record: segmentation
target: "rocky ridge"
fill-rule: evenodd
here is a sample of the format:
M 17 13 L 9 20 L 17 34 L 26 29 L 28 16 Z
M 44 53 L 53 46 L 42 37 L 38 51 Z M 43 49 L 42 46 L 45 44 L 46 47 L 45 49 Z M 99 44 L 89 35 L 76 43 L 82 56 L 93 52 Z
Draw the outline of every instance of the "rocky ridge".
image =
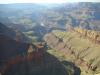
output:
M 75 57 L 71 59 L 73 59 L 72 61 L 78 65 L 79 65 L 83 68 L 84 67 L 86 71 L 90 70 L 95 72 L 99 72 L 100 71 L 100 67 L 99 62 L 100 64 L 100 60 L 99 56 L 100 57 L 99 53 L 100 45 L 95 43 L 96 42 L 100 43 L 99 42 L 99 33 L 95 31 L 93 31 L 82 29 L 84 30 L 77 28 L 76 28 L 73 30 L 68 32 L 56 31 L 52 31 L 52 33 L 50 33 L 46 35 L 45 35 L 44 39 L 50 47 L 56 50 L 58 50 L 66 54 L 65 55 L 65 56 L 69 54 L 74 56 Z M 91 42 L 92 40 L 93 42 L 93 43 Z M 86 32 L 87 34 L 84 33 Z M 91 36 L 91 40 L 90 38 Z M 98 37 L 98 41 L 97 39 Z M 70 56 L 69 57 L 70 59 Z

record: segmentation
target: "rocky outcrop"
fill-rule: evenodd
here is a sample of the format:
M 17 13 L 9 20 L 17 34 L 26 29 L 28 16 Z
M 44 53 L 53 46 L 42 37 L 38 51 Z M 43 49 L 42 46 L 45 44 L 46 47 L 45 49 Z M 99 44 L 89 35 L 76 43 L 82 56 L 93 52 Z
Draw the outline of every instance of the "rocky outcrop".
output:
M 51 48 L 61 49 L 65 47 L 65 45 L 62 40 L 52 33 L 49 34 L 44 37 L 44 39 Z M 51 44 L 52 44 L 52 45 L 51 46 Z
M 81 33 L 78 35 L 82 34 L 83 36 L 83 33 L 86 38 L 88 36 L 94 39 L 95 35 L 96 33 L 93 31 L 95 34 L 92 34 L 92 31 L 90 35 L 85 34 L 85 31 L 87 30 L 81 31 L 83 30 L 79 30 L 75 28 L 74 33 L 73 31 L 69 32 L 64 32 L 59 33 L 53 32 L 46 35 L 45 35 L 44 39 L 50 47 L 56 50 L 59 50 L 63 52 L 67 55 L 67 53 L 74 56 L 75 58 L 74 62 L 79 65 L 86 68 L 85 69 L 85 70 L 89 70 L 89 69 L 93 71 L 95 71 L 98 67 L 99 69 L 99 59 L 98 55 L 100 54 L 96 54 L 99 52 L 99 47 L 100 49 L 99 45 L 94 44 L 96 43 L 92 44 L 90 41 L 89 43 L 85 41 L 88 41 L 84 39 L 84 42 L 83 40 L 82 42 L 83 38 L 79 37 L 76 32 Z M 61 34 L 64 36 L 63 38 L 61 38 Z M 91 57 L 92 54 L 96 56 Z M 88 33 L 89 33 L 89 32 L 87 29 Z M 64 35 L 62 33 L 66 34 Z M 83 45 L 80 45 L 82 44 L 83 42 Z M 60 35 L 56 35 L 59 34 L 60 34 Z M 85 44 L 86 42 L 86 45 L 84 45 Z M 94 37 L 92 37 L 93 35 Z
M 83 36 L 91 40 L 92 41 L 97 42 L 95 43 L 100 43 L 100 32 L 98 31 L 99 32 L 96 31 L 88 30 L 76 27 L 75 29 L 74 27 L 74 31 L 81 34 Z

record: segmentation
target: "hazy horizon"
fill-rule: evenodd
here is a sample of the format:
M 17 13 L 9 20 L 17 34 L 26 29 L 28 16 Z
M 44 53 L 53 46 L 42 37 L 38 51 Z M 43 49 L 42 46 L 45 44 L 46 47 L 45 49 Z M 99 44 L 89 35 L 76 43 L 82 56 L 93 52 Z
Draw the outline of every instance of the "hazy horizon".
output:
M 20 3 L 31 3 L 44 4 L 44 3 L 55 4 L 67 3 L 71 3 L 76 2 L 74 3 L 81 2 L 100 2 L 100 0 L 87 0 L 89 1 L 85 0 L 72 0 L 74 1 L 68 0 L 2 0 L 1 2 L 0 0 L 0 4 L 7 4 Z

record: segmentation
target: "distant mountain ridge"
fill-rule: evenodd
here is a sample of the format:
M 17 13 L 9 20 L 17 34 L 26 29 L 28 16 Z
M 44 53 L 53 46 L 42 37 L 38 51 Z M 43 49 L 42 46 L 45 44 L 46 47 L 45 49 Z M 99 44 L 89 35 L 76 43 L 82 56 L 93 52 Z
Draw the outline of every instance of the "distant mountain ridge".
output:
M 41 25 L 42 22 L 46 27 L 56 27 L 65 29 L 68 25 L 76 26 L 81 27 L 86 29 L 97 30 L 95 31 L 100 31 L 100 13 L 99 15 L 100 11 L 99 12 L 100 8 L 100 3 L 83 2 L 80 3 L 74 3 L 62 4 L 58 4 L 52 5 L 54 4 L 49 4 L 48 6 L 44 4 L 45 5 L 33 4 L 26 4 L 28 3 L 24 4 L 23 3 L 21 4 L 5 4 L 0 5 L 0 13 L 1 13 L 0 17 L 0 21 L 4 23 L 12 23 L 12 25 L 8 25 L 11 27 L 15 27 L 14 26 L 13 24 L 17 24 L 22 26 L 25 28 L 20 30 L 24 31 L 24 29 L 26 30 L 28 29 L 28 30 L 36 25 Z

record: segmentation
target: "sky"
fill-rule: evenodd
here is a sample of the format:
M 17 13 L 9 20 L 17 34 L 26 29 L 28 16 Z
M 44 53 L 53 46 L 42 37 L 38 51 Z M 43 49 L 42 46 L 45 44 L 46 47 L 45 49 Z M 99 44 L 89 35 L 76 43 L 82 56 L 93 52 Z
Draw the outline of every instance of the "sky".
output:
M 4 4 L 15 3 L 62 3 L 75 2 L 100 2 L 100 0 L 0 0 L 0 4 Z

